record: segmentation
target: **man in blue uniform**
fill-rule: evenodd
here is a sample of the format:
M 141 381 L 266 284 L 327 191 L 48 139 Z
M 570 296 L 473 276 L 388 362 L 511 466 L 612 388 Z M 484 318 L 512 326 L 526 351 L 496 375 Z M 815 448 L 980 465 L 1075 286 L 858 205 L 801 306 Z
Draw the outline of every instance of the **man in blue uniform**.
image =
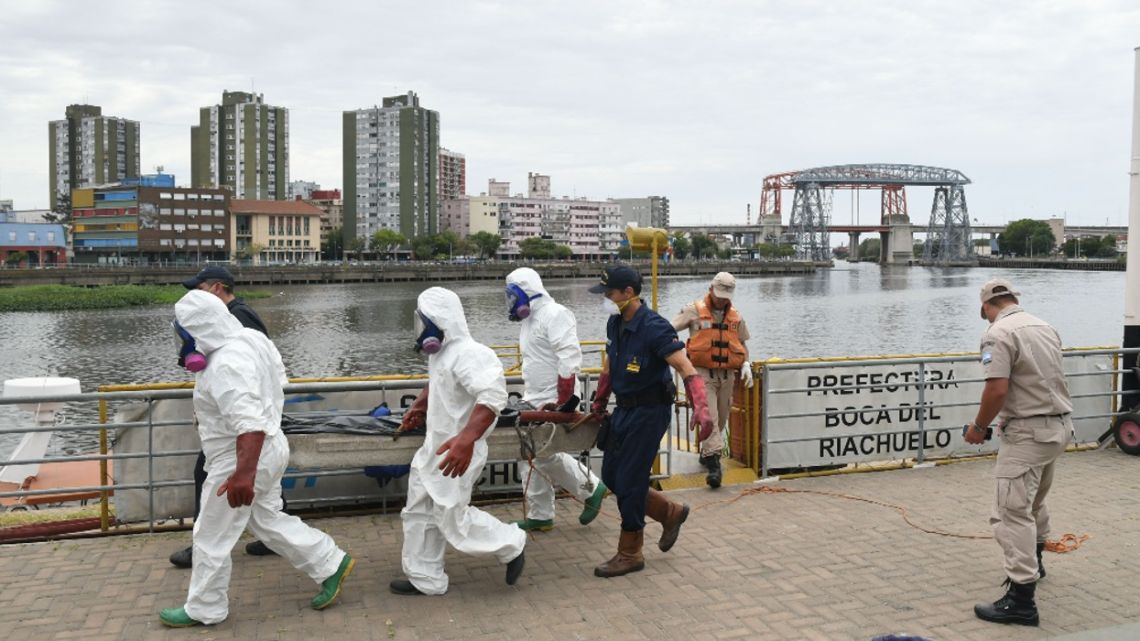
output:
M 595 568 L 595 575 L 606 578 L 635 572 L 644 568 L 642 549 L 646 516 L 662 523 L 663 531 L 657 547 L 664 552 L 672 547 L 689 512 L 688 506 L 670 500 L 661 492 L 649 487 L 651 469 L 662 439 L 669 429 L 675 392 L 671 368 L 682 376 L 688 397 L 693 404 L 693 426 L 699 426 L 701 441 L 709 436 L 714 426 L 710 416 L 704 382 L 688 359 L 671 323 L 652 310 L 640 300 L 641 276 L 629 266 L 619 265 L 607 268 L 599 283 L 589 291 L 605 295 L 604 305 L 610 315 L 607 325 L 607 358 L 592 407 L 593 413 L 604 414 L 611 392 L 616 396 L 616 408 L 609 420 L 609 430 L 598 446 L 604 451 L 602 480 L 616 496 L 622 521 L 617 555 Z

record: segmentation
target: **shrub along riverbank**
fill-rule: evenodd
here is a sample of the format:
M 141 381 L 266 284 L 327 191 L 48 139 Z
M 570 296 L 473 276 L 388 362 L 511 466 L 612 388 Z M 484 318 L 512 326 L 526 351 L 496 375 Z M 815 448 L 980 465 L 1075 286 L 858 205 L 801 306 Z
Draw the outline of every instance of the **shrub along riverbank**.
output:
M 6 288 L 0 289 L 0 312 L 31 311 L 54 311 L 104 309 L 163 304 L 174 305 L 187 291 L 183 286 L 133 285 L 112 285 L 89 288 L 61 285 L 38 285 L 33 286 Z M 269 297 L 269 292 L 242 290 L 241 298 L 251 299 Z

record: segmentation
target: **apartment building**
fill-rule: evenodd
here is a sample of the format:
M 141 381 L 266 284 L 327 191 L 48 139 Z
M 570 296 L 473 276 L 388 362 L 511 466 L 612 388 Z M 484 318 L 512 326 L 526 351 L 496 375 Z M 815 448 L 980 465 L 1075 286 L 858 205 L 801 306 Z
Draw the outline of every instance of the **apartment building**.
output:
M 528 177 L 528 195 L 497 196 L 499 232 L 503 242 L 498 254 L 505 257 L 519 256 L 519 243 L 528 238 L 537 237 L 570 247 L 574 256 L 580 258 L 609 258 L 618 251 L 624 232 L 620 207 L 617 203 L 564 196 L 559 199 L 551 195 L 549 176 L 531 173 Z M 491 179 L 488 193 L 495 194 L 509 193 L 509 184 Z
M 55 209 L 61 195 L 70 194 L 74 189 L 112 183 L 140 175 L 140 135 L 138 121 L 102 115 L 101 106 L 74 104 L 66 108 L 64 119 L 49 122 L 49 200 L 51 209 Z
M 439 229 L 440 202 L 439 113 L 421 106 L 417 95 L 412 91 L 404 95 L 383 98 L 382 106 L 343 112 L 343 161 L 344 193 L 343 210 L 346 238 L 355 237 L 367 242 L 376 231 L 387 229 L 397 231 L 409 238 L 436 233 Z
M 228 188 L 235 199 L 256 199 L 283 200 L 288 198 L 289 180 L 289 116 L 287 108 L 266 105 L 262 94 L 224 91 L 221 104 L 200 108 L 199 123 L 191 128 L 192 186 L 200 188 Z

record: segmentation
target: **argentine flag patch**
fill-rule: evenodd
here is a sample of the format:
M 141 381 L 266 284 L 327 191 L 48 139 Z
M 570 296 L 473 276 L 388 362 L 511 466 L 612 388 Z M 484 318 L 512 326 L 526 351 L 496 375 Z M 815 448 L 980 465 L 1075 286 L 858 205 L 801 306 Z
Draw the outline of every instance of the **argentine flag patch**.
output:
M 991 352 L 983 352 L 981 356 L 981 363 L 986 366 L 992 362 L 992 356 Z

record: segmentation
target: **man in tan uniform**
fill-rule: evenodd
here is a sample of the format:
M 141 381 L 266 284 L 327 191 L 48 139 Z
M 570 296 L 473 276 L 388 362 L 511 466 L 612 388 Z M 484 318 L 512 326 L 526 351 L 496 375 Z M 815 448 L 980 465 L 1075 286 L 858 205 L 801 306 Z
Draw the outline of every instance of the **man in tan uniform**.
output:
M 998 602 L 975 605 L 975 615 L 986 621 L 1037 626 L 1039 619 L 1034 597 L 1037 580 L 1046 576 L 1040 558 L 1049 529 L 1049 516 L 1044 502 L 1053 481 L 1055 461 L 1065 448 L 1073 429 L 1071 418 L 1072 404 L 1062 369 L 1061 338 L 1052 326 L 1024 311 L 1018 304 L 1019 293 L 1004 278 L 988 281 L 981 290 L 981 316 L 991 323 L 981 341 L 981 360 L 986 381 L 976 418 L 964 430 L 965 441 L 976 445 L 985 441 L 987 425 L 997 416 L 1000 441 L 995 471 L 996 490 L 991 521 L 995 538 L 1004 552 L 1008 591 Z
M 704 380 L 710 396 L 709 409 L 715 427 L 711 436 L 700 443 L 700 461 L 709 470 L 705 481 L 713 489 L 720 487 L 722 480 L 721 455 L 724 447 L 723 432 L 727 425 L 731 410 L 733 392 L 738 372 L 748 388 L 753 385 L 752 371 L 747 346 L 749 335 L 746 324 L 732 305 L 736 285 L 735 278 L 727 272 L 720 272 L 714 276 L 707 295 L 684 306 L 681 311 L 671 322 L 675 331 L 690 330 L 686 348 L 688 357 Z

